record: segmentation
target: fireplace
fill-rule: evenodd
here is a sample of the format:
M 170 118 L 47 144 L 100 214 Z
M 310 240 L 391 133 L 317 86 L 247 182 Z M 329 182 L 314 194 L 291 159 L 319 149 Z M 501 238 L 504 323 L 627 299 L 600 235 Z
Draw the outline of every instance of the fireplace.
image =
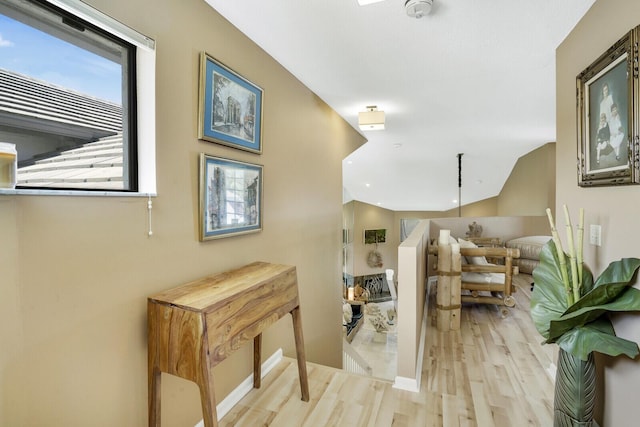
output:
M 378 302 L 389 301 L 392 299 L 387 282 L 386 274 L 374 274 L 354 277 L 354 285 L 359 285 L 369 291 L 369 302 Z

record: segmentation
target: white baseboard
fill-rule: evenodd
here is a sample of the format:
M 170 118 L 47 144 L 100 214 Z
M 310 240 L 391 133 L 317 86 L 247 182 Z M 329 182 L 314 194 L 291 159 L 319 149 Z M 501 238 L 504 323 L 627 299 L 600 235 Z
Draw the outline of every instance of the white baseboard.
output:
M 416 392 L 416 393 L 420 391 L 420 386 L 418 381 L 414 378 L 396 376 L 394 381 L 393 388 L 412 392 Z
M 396 376 L 394 381 L 393 388 L 419 393 L 420 389 L 424 354 L 428 317 L 428 308 L 430 293 L 430 291 L 427 287 L 427 292 L 421 326 L 421 333 L 416 365 L 416 377 L 412 378 Z
M 243 398 L 243 397 L 253 389 L 253 375 L 250 375 L 226 397 L 216 406 L 218 422 Z M 261 373 L 261 378 L 263 378 L 282 360 L 283 356 L 282 349 L 278 349 L 262 364 Z M 204 421 L 202 420 L 194 427 L 204 427 Z

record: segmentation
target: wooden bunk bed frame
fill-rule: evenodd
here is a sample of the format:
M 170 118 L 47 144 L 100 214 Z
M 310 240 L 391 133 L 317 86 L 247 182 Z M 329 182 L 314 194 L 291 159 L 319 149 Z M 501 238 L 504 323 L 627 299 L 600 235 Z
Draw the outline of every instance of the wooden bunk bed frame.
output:
M 460 248 L 460 255 L 464 257 L 483 257 L 493 260 L 494 264 L 450 263 L 454 268 L 445 275 L 461 275 L 460 288 L 470 293 L 460 293 L 460 301 L 468 303 L 493 304 L 501 306 L 501 315 L 506 316 L 509 312 L 508 308 L 514 307 L 516 302 L 512 294 L 516 290 L 512 282 L 513 276 L 519 273 L 518 267 L 513 265 L 513 259 L 521 257 L 519 249 L 499 247 L 480 247 L 476 248 Z M 464 279 L 463 272 L 487 274 L 485 273 L 504 273 L 504 283 L 491 283 L 484 281 L 472 281 Z M 428 254 L 438 256 L 438 245 L 430 245 Z M 484 295 L 479 293 L 484 291 Z

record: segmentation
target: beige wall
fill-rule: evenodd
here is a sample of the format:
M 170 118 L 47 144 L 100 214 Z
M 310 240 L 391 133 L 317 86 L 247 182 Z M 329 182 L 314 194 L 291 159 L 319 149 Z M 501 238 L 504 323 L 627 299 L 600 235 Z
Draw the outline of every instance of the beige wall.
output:
M 496 215 L 498 203 L 497 197 L 493 197 L 476 202 L 467 204 L 460 207 L 445 211 L 441 217 L 467 217 L 492 216 Z
M 340 319 L 342 199 L 341 160 L 365 140 L 329 107 L 201 0 L 88 0 L 98 9 L 157 41 L 157 150 L 158 194 L 153 203 L 153 236 L 148 239 L 146 199 L 118 197 L 0 196 L 1 273 L 0 312 L 2 347 L 0 354 L 0 425 L 14 427 L 51 426 L 143 426 L 147 424 L 146 296 L 203 276 L 258 260 L 297 265 L 306 349 L 309 361 L 340 367 L 342 334 Z M 264 151 L 262 156 L 197 140 L 198 57 L 205 50 L 264 89 Z M 198 156 L 200 152 L 264 165 L 264 230 L 259 233 L 201 243 L 198 239 Z M 191 383 L 163 374 L 162 397 L 163 426 L 193 426 L 202 418 L 197 387 Z M 214 370 L 219 401 L 252 372 L 252 348 L 248 344 Z M 281 346 L 287 355 L 295 355 L 290 317 L 283 319 L 264 334 L 264 358 Z
M 399 224 L 401 219 L 413 218 L 414 219 L 426 219 L 442 217 L 444 212 L 440 211 L 394 211 L 394 220 Z
M 593 188 L 578 188 L 575 164 L 577 139 L 576 128 L 576 76 L 604 52 L 629 30 L 640 24 L 640 3 L 635 0 L 598 0 L 556 51 L 557 98 L 557 162 L 556 169 L 557 179 L 556 218 L 561 213 L 563 204 L 567 204 L 574 216 L 580 207 L 585 208 L 585 226 L 599 223 L 602 227 L 602 247 L 585 245 L 585 260 L 598 275 L 610 262 L 623 257 L 638 257 L 638 219 L 640 215 L 640 186 L 624 186 Z M 604 426 L 629 427 L 638 425 L 637 399 L 640 380 L 640 362 L 629 360 L 623 356 L 613 359 L 602 358 L 598 361 L 606 365 L 604 376 L 604 410 L 600 424 Z M 618 335 L 640 342 L 640 325 L 637 314 L 617 317 L 614 323 Z M 559 229 L 565 222 L 560 218 Z
M 399 222 L 394 222 L 394 215 L 393 211 L 375 206 L 365 203 L 354 201 L 354 233 L 353 238 L 354 260 L 354 276 L 358 276 L 384 273 L 386 269 L 392 269 L 397 272 L 397 250 L 399 243 Z M 364 230 L 368 229 L 386 229 L 386 242 L 377 245 L 371 244 L 364 244 Z M 381 254 L 383 261 L 383 267 L 370 267 L 367 263 L 368 253 L 373 250 L 377 250 Z
M 555 210 L 555 187 L 556 183 L 555 166 L 555 143 L 548 143 L 519 158 L 497 199 L 498 203 L 497 214 L 501 216 L 506 215 L 545 215 L 546 207 Z
M 458 217 L 460 214 L 462 217 L 485 216 L 495 216 L 497 212 L 497 208 L 498 204 L 497 197 L 493 197 L 476 202 L 464 205 L 459 209 L 458 207 L 445 211 L 395 211 L 395 217 L 398 222 L 404 218 L 427 219 L 435 218 Z

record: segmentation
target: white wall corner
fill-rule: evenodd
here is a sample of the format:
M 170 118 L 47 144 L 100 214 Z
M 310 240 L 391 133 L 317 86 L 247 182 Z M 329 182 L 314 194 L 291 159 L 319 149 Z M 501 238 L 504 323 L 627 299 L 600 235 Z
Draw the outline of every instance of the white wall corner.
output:
M 426 296 L 421 327 L 421 333 L 416 366 L 416 378 L 411 378 L 396 376 L 394 381 L 393 388 L 419 393 L 420 389 L 424 354 L 425 347 L 428 316 L 429 295 L 430 293 L 427 286 L 427 296 Z

